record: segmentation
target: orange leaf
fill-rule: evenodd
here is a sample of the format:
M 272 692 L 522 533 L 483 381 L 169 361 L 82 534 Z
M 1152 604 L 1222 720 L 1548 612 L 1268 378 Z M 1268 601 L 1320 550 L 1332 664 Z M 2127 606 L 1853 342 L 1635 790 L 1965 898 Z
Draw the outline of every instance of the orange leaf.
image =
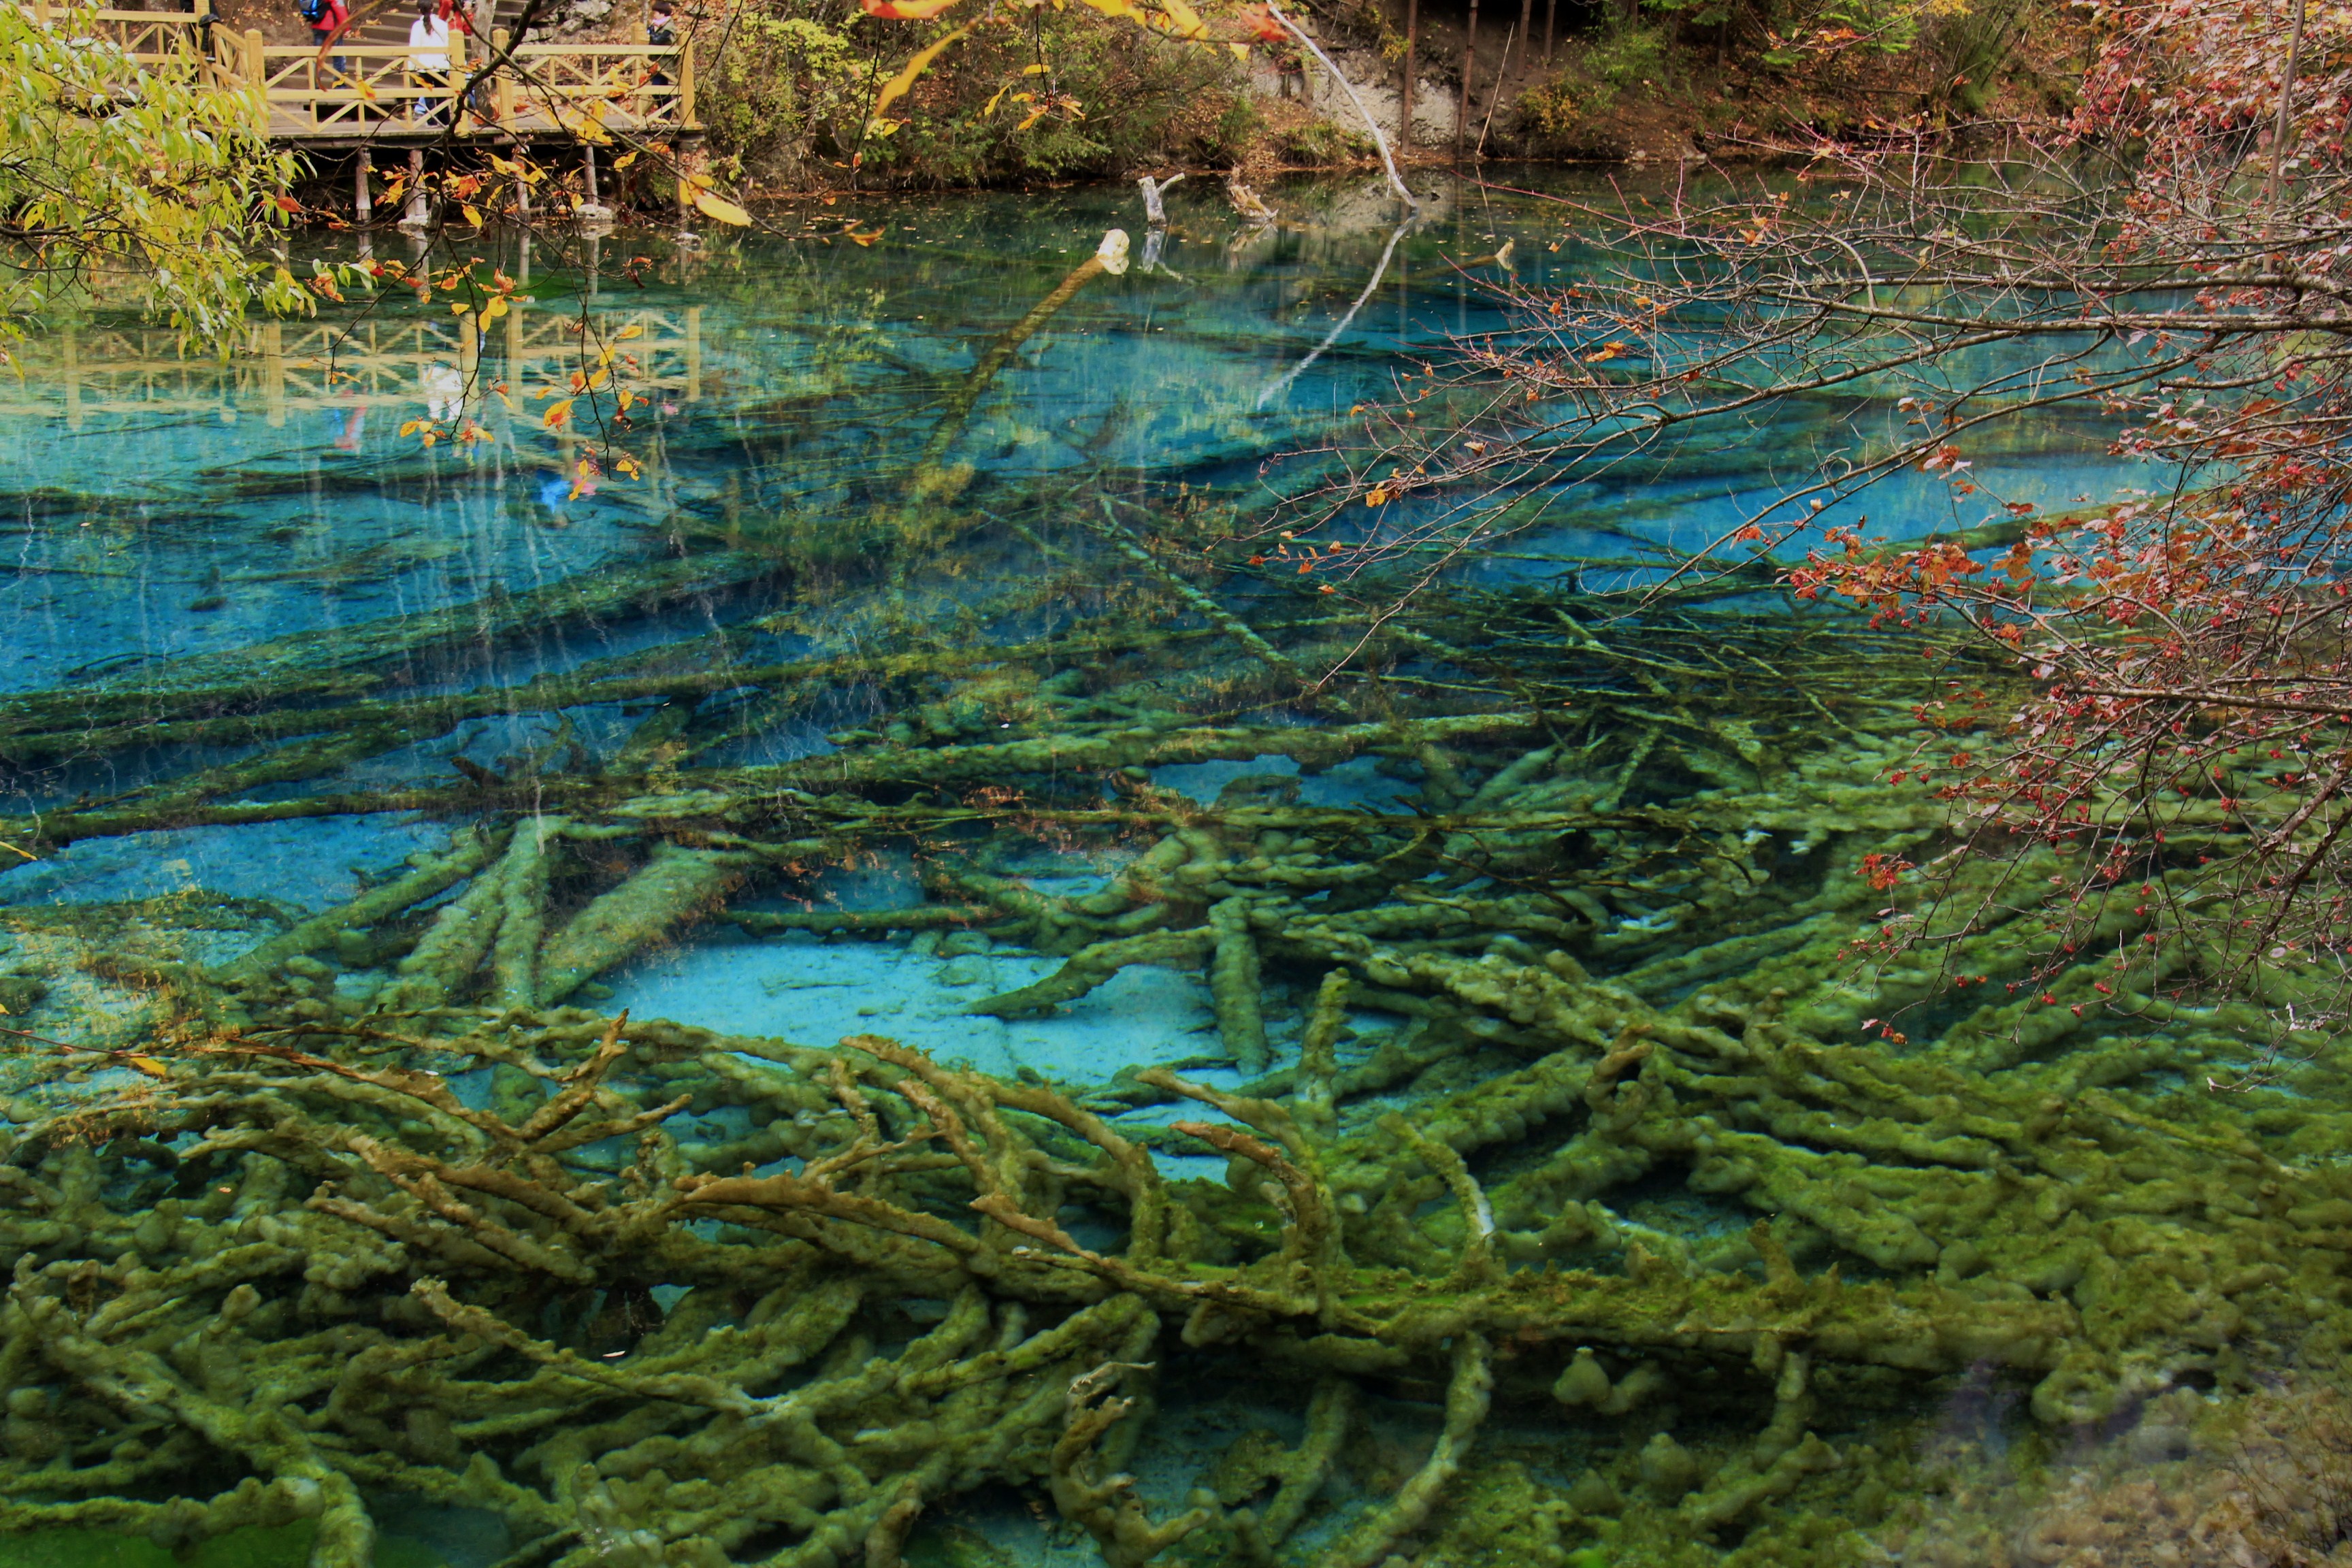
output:
M 883 19 L 904 20 L 925 20 L 938 16 L 958 4 L 960 0 L 861 0 L 862 7 L 867 15 Z
M 568 421 L 574 399 L 566 398 L 551 405 L 543 416 L 543 427 L 554 430 Z

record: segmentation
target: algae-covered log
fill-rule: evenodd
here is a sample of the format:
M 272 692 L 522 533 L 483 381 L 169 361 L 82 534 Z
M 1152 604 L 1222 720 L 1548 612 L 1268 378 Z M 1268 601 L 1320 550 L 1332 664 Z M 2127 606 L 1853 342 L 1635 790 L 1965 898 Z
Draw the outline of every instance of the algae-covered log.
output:
M 561 1002 L 592 976 L 658 938 L 677 925 L 711 910 L 743 877 L 744 857 L 662 844 L 646 865 L 617 887 L 589 904 L 548 940 L 537 963 L 536 1001 L 542 1005 Z

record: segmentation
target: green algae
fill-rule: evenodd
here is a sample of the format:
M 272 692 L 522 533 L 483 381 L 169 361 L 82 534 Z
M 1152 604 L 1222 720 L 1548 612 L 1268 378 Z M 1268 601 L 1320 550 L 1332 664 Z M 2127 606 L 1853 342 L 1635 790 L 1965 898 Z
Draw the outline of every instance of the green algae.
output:
M 11 1057 L 0 1231 L 16 1279 L 0 1313 L 0 1374 L 18 1428 L 0 1464 L 0 1531 L 35 1531 L 96 1505 L 112 1529 L 222 1552 L 256 1517 L 304 1519 L 319 1568 L 381 1561 L 367 1499 L 391 1491 L 497 1512 L 542 1562 L 687 1564 L 987 1560 L 943 1513 L 986 1489 L 1019 1489 L 1117 1563 L 1859 1563 L 1921 1479 L 1925 1413 L 1957 1379 L 1995 1378 L 2050 1435 L 2125 1420 L 2189 1382 L 2239 1398 L 2279 1359 L 2328 1354 L 2348 1331 L 2339 1259 L 2352 1229 L 2339 1061 L 2315 1047 L 2238 1096 L 2196 1087 L 2244 1063 L 2264 997 L 2174 1003 L 2176 984 L 2218 965 L 2116 900 L 2099 931 L 2147 952 L 2042 973 L 2055 927 L 2029 904 L 1949 936 L 1944 970 L 1864 963 L 1891 900 L 1861 857 L 1941 842 L 1937 807 L 1883 787 L 1937 685 L 1861 628 L 1675 611 L 1612 625 L 1541 595 L 1433 588 L 1307 700 L 1297 672 L 1328 668 L 1335 629 L 1313 601 L 1241 625 L 1109 510 L 1059 481 L 1037 505 L 1065 556 L 1120 581 L 1150 616 L 908 656 L 853 653 L 679 670 L 653 657 L 501 693 L 385 697 L 383 627 L 257 656 L 236 714 L 197 680 L 158 700 L 188 738 L 252 732 L 325 747 L 5 825 L 33 848 L 170 824 L 424 808 L 447 820 L 452 843 L 314 916 L 198 900 L 7 911 L 5 970 L 47 1044 Z M 630 958 L 715 923 L 849 943 L 944 930 L 1060 962 L 1047 977 L 971 1005 L 994 1016 L 1068 1008 L 1136 963 L 1200 971 L 1218 1030 L 1193 1065 L 1130 1070 L 1098 1087 L 991 1079 L 882 1038 L 757 1040 L 563 1005 Z M 658 701 L 603 754 L 559 743 L 511 771 L 264 801 L 248 788 L 497 710 Z M 1200 1490 L 1129 1481 L 1173 1388 L 1224 1379 L 1294 1425 L 1204 1467 Z M 853 683 L 871 684 L 888 714 L 820 754 L 767 765 L 688 765 Z M 0 702 L 0 732 L 35 755 L 131 742 L 134 697 L 107 690 Z M 926 901 L 864 911 L 741 907 L 805 894 L 810 870 L 892 853 L 916 867 Z M 802 616 L 901 646 L 940 601 L 854 584 Z M 1305 785 L 1367 765 L 1402 795 L 1394 807 L 1307 802 Z M 944 468 L 921 486 L 925 546 L 971 548 Z M 1105 870 L 1081 891 L 1024 871 L 1042 843 Z M 1161 771 L 1213 761 L 1255 769 L 1203 802 Z M 1150 1149 L 1220 1155 L 1223 1181 L 1170 1176 Z
M 318 1532 L 315 1526 L 299 1524 L 272 1529 L 246 1529 L 199 1542 L 184 1552 L 177 1553 L 152 1542 L 94 1531 L 45 1531 L 27 1535 L 0 1536 L 0 1568 L 301 1568 L 308 1561 Z M 373 1556 L 373 1568 L 447 1568 L 443 1556 L 420 1543 L 388 1536 L 378 1539 Z

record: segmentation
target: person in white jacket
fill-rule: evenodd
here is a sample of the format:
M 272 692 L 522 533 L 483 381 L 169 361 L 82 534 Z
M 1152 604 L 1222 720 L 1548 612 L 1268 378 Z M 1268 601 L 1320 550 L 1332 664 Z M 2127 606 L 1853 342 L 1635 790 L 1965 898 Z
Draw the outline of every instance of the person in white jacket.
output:
M 449 82 L 449 24 L 438 15 L 437 0 L 416 0 L 416 19 L 412 22 L 409 32 L 408 74 L 412 87 L 440 95 L 418 98 L 412 103 L 412 118 L 422 125 L 438 124 L 437 110 L 445 100 Z

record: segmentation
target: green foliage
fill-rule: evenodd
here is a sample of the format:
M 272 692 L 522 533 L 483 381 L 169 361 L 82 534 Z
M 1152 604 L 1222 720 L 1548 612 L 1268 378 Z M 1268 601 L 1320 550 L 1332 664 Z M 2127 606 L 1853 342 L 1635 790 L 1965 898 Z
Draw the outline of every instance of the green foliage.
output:
M 1651 92 L 1668 83 L 1674 68 L 1670 24 L 1614 26 L 1562 51 L 1567 61 L 1559 70 L 1523 92 L 1513 108 L 1517 132 L 1539 143 L 1572 141 L 1615 106 L 1627 91 Z
M 763 15 L 747 10 L 740 17 L 736 36 L 720 54 L 701 101 L 712 141 L 745 163 L 797 182 L 803 180 L 812 147 L 852 142 L 872 94 L 871 44 L 851 37 L 847 24 L 830 25 L 804 16 Z
M 1916 45 L 1921 32 L 1921 6 L 1916 0 L 1837 0 L 1818 13 L 1822 26 L 1834 30 L 1849 30 L 1859 37 L 1853 40 L 1855 47 L 1889 54 L 1907 52 Z
M 1329 164 L 1370 157 L 1377 152 L 1370 137 L 1325 118 L 1313 118 L 1284 131 L 1277 139 L 1276 151 L 1286 161 L 1307 164 Z
M 798 184 L 855 166 L 867 184 L 950 184 L 1121 172 L 1129 164 L 1167 159 L 1227 161 L 1258 124 L 1237 93 L 1232 58 L 1222 46 L 1170 39 L 1087 8 L 1026 8 L 980 20 L 919 77 L 879 121 L 870 112 L 881 88 L 922 47 L 940 41 L 941 28 L 861 17 L 826 22 L 800 0 L 786 0 L 764 16 L 748 15 L 711 75 L 703 100 L 715 147 L 751 170 Z
M 1583 47 L 1578 64 L 1586 77 L 1614 93 L 1664 85 L 1673 69 L 1669 28 L 1661 25 L 1633 25 L 1612 27 Z
M 1521 133 L 1547 142 L 1576 135 L 1591 117 L 1606 112 L 1615 102 L 1616 89 L 1604 83 L 1587 80 L 1578 74 L 1562 71 L 1525 90 L 1515 106 L 1517 124 Z
M 1963 116 L 1974 117 L 1985 112 L 1995 80 L 2009 68 L 2021 37 L 2029 11 L 2026 0 L 1947 0 L 1943 5 L 1933 7 L 1932 42 L 1941 65 L 1940 96 L 1945 103 Z
M 279 312 L 299 310 L 309 297 L 289 272 L 252 259 L 285 220 L 272 200 L 294 177 L 293 159 L 272 152 L 253 129 L 253 109 L 245 95 L 200 83 L 191 70 L 146 68 L 108 40 L 89 36 L 80 12 L 59 12 L 43 27 L 16 5 L 0 8 L 0 217 L 12 242 L 0 255 L 0 327 L 102 289 L 110 294 L 125 286 L 136 303 L 198 341 L 218 344 L 257 303 Z

